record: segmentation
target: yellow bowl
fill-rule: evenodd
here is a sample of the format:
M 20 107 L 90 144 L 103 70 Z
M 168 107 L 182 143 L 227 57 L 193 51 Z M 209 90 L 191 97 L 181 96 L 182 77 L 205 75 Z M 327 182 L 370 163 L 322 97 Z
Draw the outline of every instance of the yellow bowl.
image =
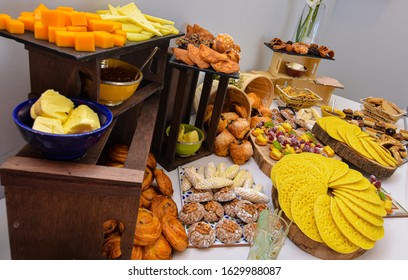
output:
M 333 112 L 331 106 L 321 106 L 321 108 L 322 116 L 325 117 L 331 116 L 338 117 L 342 119 L 346 116 L 344 112 L 338 109 L 334 108 Z
M 138 76 L 135 80 L 136 75 L 139 70 L 138 68 L 130 64 L 120 60 L 110 58 L 101 61 L 101 78 L 99 86 L 99 103 L 109 106 L 115 106 L 120 104 L 134 94 L 143 78 L 142 72 L 139 72 Z M 84 83 L 89 87 L 91 83 L 90 79 L 86 78 Z

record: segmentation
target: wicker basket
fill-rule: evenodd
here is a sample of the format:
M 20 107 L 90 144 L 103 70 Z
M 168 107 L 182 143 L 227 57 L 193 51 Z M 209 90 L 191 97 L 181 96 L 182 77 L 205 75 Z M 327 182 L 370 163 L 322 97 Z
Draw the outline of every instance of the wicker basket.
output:
M 393 114 L 388 113 L 383 110 L 382 110 L 380 106 L 377 107 L 372 104 L 368 102 L 366 102 L 366 98 L 362 99 L 359 100 L 363 103 L 363 110 L 362 110 L 364 114 L 376 120 L 376 121 L 380 121 L 388 123 L 395 123 L 403 116 L 407 114 L 405 110 L 400 114 L 395 115 Z
M 251 107 L 250 102 L 245 92 L 239 88 L 233 85 L 228 85 L 223 107 L 222 112 L 234 112 L 234 105 L 238 105 L 242 107 L 246 110 L 248 116 L 247 118 L 249 121 L 251 114 Z M 194 101 L 193 105 L 196 112 L 198 109 L 203 84 L 200 84 L 196 89 Z M 218 86 L 218 81 L 214 80 L 213 82 L 209 100 L 209 104 L 214 104 L 215 97 Z
M 302 108 L 309 108 L 316 105 L 319 101 L 322 101 L 322 98 L 309 89 L 305 88 L 300 88 L 292 87 L 292 91 L 295 95 L 290 95 L 286 93 L 283 89 L 284 87 L 277 85 L 276 86 L 277 90 L 278 88 L 277 95 L 279 100 L 283 102 L 288 106 L 293 108 L 296 110 L 298 110 Z
M 251 92 L 255 93 L 261 100 L 262 104 L 267 107 L 270 107 L 274 98 L 274 85 L 270 77 L 266 75 L 249 73 L 240 73 L 240 78 L 237 83 L 236 86 L 242 90 L 247 94 Z

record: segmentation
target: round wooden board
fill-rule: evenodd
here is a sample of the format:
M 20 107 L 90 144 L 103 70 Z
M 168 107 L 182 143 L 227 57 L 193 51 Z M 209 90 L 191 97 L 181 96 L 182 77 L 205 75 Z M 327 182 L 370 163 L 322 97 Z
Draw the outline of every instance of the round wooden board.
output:
M 316 123 L 312 129 L 312 133 L 322 142 L 326 145 L 329 145 L 335 152 L 337 154 L 347 161 L 351 163 L 365 172 L 370 175 L 374 175 L 378 178 L 385 178 L 389 177 L 396 171 L 397 167 L 389 167 L 381 165 L 375 161 L 372 160 L 365 157 L 347 145 L 329 136 L 329 134 Z
M 363 249 L 360 249 L 352 253 L 348 254 L 342 254 L 335 251 L 330 248 L 323 243 L 317 242 L 311 239 L 304 234 L 294 222 L 289 229 L 288 237 L 294 244 L 304 251 L 318 258 L 326 260 L 349 260 L 354 259 L 360 256 L 367 251 Z M 278 192 L 276 188 L 272 186 L 272 202 L 275 209 L 280 209 L 278 198 Z M 283 212 L 282 215 L 289 224 L 291 222 Z

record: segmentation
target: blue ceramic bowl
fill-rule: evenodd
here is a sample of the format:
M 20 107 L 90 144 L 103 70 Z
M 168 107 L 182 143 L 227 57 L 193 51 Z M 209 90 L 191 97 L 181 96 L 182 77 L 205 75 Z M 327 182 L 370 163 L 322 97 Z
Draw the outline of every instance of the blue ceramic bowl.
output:
M 34 98 L 26 101 L 16 106 L 13 111 L 12 114 L 13 119 L 23 137 L 27 142 L 40 151 L 45 158 L 53 160 L 68 161 L 74 160 L 83 157 L 90 148 L 99 141 L 104 134 L 111 123 L 113 118 L 111 111 L 105 106 L 92 101 L 80 99 L 71 98 L 76 107 L 82 104 L 89 106 L 92 110 L 98 114 L 100 120 L 101 126 L 100 128 L 89 132 L 77 134 L 52 134 L 39 131 L 32 129 L 33 121 L 30 115 L 30 108 L 38 98 Z

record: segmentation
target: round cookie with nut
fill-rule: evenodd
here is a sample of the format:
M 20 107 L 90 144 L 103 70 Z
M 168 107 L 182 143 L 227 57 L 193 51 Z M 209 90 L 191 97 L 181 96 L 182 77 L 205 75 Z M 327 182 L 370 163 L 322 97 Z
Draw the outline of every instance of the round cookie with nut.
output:
M 256 204 L 250 203 L 246 202 L 248 201 L 242 200 L 236 204 L 235 208 L 236 216 L 240 219 L 245 223 L 250 223 L 255 222 L 257 221 L 259 216 Z
M 252 222 L 254 223 L 249 223 L 245 225 L 242 227 L 243 231 L 243 235 L 245 240 L 250 244 L 252 244 L 254 239 L 255 232 L 257 224 L 256 222 Z
M 197 202 L 191 202 L 186 204 L 185 204 L 181 210 L 178 217 L 181 222 L 186 225 L 190 225 L 199 221 L 204 217 L 204 214 L 205 210 L 203 205 Z
M 218 201 L 219 202 L 225 202 L 230 201 L 236 198 L 236 194 L 235 193 L 232 189 L 228 187 L 226 187 L 222 188 L 214 193 L 214 200 Z
M 242 229 L 238 223 L 234 220 L 224 218 L 218 222 L 215 228 L 216 236 L 218 240 L 225 244 L 233 244 L 239 242 L 242 236 Z
M 186 199 L 187 202 L 205 202 L 213 200 L 213 194 L 211 190 L 200 190 L 193 188 L 191 189 L 191 193 Z
M 191 244 L 199 248 L 207 248 L 213 245 L 215 241 L 216 238 L 215 231 L 208 223 L 201 221 L 191 225 L 188 229 L 188 237 Z
M 204 215 L 204 221 L 209 222 L 216 222 L 220 220 L 224 215 L 224 209 L 222 205 L 219 202 L 215 201 L 210 201 L 203 203 L 203 205 L 205 210 Z

